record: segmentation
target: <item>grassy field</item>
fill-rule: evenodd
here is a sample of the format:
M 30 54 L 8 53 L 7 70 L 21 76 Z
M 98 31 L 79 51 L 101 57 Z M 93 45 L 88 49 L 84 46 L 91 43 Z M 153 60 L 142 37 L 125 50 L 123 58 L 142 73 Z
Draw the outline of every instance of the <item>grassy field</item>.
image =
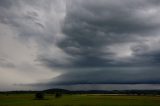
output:
M 34 95 L 32 94 L 12 94 L 8 95 L 0 94 L 0 106 L 160 106 L 160 97 L 156 96 L 124 96 L 98 95 L 65 95 L 60 98 L 55 98 L 54 95 L 46 95 L 46 99 L 44 100 L 34 100 Z

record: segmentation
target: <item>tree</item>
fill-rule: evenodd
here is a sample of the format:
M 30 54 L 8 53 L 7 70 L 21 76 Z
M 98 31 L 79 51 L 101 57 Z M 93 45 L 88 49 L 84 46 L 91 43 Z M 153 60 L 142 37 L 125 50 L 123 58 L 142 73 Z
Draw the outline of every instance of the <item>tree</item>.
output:
M 39 92 L 35 94 L 35 99 L 41 100 L 44 99 L 44 93 L 43 92 Z
M 59 98 L 62 97 L 62 93 L 60 92 L 56 92 L 55 94 L 55 98 Z

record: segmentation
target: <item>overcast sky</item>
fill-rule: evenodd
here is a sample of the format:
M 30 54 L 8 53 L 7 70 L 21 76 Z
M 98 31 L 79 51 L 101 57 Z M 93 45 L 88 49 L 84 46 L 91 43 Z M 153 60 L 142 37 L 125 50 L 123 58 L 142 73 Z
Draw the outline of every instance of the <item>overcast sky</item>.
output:
M 160 0 L 0 0 L 0 90 L 28 90 L 37 89 L 37 90 L 55 87 L 60 87 L 74 90 L 77 89 L 160 89 L 160 19 Z

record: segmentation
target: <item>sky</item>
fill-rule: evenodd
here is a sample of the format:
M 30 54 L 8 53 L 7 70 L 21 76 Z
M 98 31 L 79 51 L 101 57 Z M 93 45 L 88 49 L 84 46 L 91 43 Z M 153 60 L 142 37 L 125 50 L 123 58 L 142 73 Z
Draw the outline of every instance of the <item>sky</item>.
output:
M 129 89 L 160 89 L 160 34 L 160 0 L 0 0 L 0 91 L 13 90 L 38 90 L 57 87 L 74 90 L 94 89 L 98 90 Z

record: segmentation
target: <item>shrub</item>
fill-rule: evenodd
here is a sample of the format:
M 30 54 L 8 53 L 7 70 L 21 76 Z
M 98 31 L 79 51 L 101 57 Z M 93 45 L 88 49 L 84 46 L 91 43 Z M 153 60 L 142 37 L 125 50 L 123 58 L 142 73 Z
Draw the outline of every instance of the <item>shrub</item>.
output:
M 56 93 L 55 94 L 55 98 L 59 98 L 62 97 L 62 93 L 58 92 Z
M 41 100 L 44 99 L 44 93 L 40 92 L 39 92 L 35 94 L 35 99 Z

